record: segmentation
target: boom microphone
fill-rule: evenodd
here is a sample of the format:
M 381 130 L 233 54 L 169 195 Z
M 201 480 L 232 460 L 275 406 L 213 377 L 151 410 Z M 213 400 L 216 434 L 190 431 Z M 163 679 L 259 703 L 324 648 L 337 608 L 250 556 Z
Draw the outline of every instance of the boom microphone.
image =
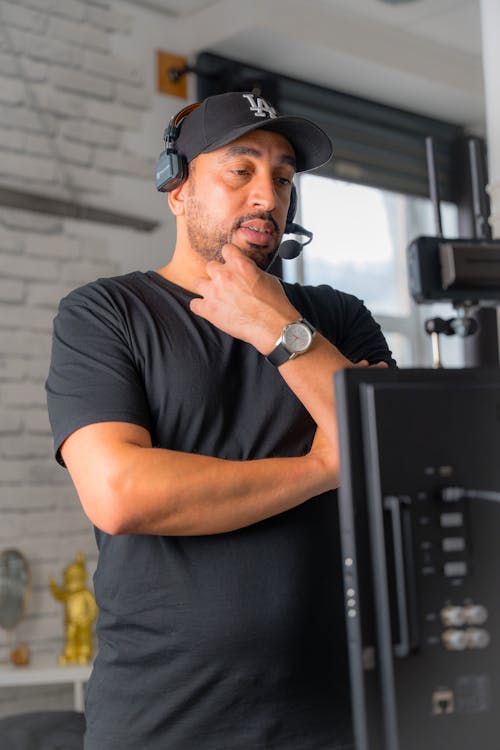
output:
M 302 243 L 294 239 L 287 240 L 281 243 L 278 249 L 279 256 L 284 259 L 292 259 L 298 257 L 303 248 L 313 240 L 313 233 L 301 226 L 290 221 L 285 228 L 285 234 L 293 234 L 307 237 L 308 239 Z

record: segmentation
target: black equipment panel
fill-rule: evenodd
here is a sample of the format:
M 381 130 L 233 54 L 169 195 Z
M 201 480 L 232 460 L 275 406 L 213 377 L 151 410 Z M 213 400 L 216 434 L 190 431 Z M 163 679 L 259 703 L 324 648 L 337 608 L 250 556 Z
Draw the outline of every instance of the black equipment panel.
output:
M 440 237 L 421 236 L 412 241 L 407 249 L 408 278 L 410 294 L 418 304 L 442 301 L 449 301 L 456 305 L 477 303 L 491 304 L 500 302 L 500 241 L 488 239 L 447 239 Z
M 500 369 L 476 370 L 345 370 L 335 376 L 341 458 L 341 485 L 339 494 L 345 601 L 356 750 L 441 750 L 447 746 L 456 750 L 499 750 L 500 734 Z

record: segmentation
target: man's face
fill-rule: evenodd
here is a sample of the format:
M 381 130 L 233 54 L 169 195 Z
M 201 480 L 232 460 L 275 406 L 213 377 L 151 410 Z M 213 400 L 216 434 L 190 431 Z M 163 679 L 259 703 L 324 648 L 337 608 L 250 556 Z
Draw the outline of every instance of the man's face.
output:
M 291 196 L 292 181 L 295 171 L 295 157 L 293 148 L 284 137 L 271 131 L 256 130 L 211 153 L 200 155 L 190 163 L 189 177 L 185 185 L 185 211 L 187 235 L 192 248 L 206 260 L 222 260 L 221 249 L 224 244 L 232 242 L 264 269 L 268 266 L 281 241 Z

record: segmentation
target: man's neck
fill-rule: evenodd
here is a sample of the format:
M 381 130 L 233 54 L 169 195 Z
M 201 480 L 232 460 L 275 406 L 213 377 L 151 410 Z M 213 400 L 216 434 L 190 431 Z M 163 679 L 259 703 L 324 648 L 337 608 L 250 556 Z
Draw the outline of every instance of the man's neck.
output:
M 157 273 L 171 282 L 191 292 L 196 293 L 194 286 L 197 279 L 206 277 L 205 266 L 206 261 L 197 256 L 193 256 L 188 253 L 183 253 L 176 249 L 171 260 L 163 267 L 157 269 Z

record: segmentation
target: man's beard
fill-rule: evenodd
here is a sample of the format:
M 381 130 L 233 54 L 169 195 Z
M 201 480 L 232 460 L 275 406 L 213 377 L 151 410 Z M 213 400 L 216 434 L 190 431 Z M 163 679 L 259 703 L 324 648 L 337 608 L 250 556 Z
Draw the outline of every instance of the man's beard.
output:
M 190 191 L 187 224 L 187 230 L 188 238 L 193 249 L 208 262 L 212 260 L 223 262 L 222 247 L 227 243 L 237 244 L 232 242 L 233 233 L 244 223 L 252 219 L 261 219 L 271 222 L 275 228 L 276 245 L 271 249 L 249 243 L 249 248 L 240 248 L 242 252 L 253 260 L 260 269 L 266 270 L 272 261 L 280 242 L 279 229 L 274 218 L 268 212 L 256 212 L 238 218 L 229 231 L 221 226 L 214 226 L 213 220 L 208 212 L 202 207 L 192 191 Z

